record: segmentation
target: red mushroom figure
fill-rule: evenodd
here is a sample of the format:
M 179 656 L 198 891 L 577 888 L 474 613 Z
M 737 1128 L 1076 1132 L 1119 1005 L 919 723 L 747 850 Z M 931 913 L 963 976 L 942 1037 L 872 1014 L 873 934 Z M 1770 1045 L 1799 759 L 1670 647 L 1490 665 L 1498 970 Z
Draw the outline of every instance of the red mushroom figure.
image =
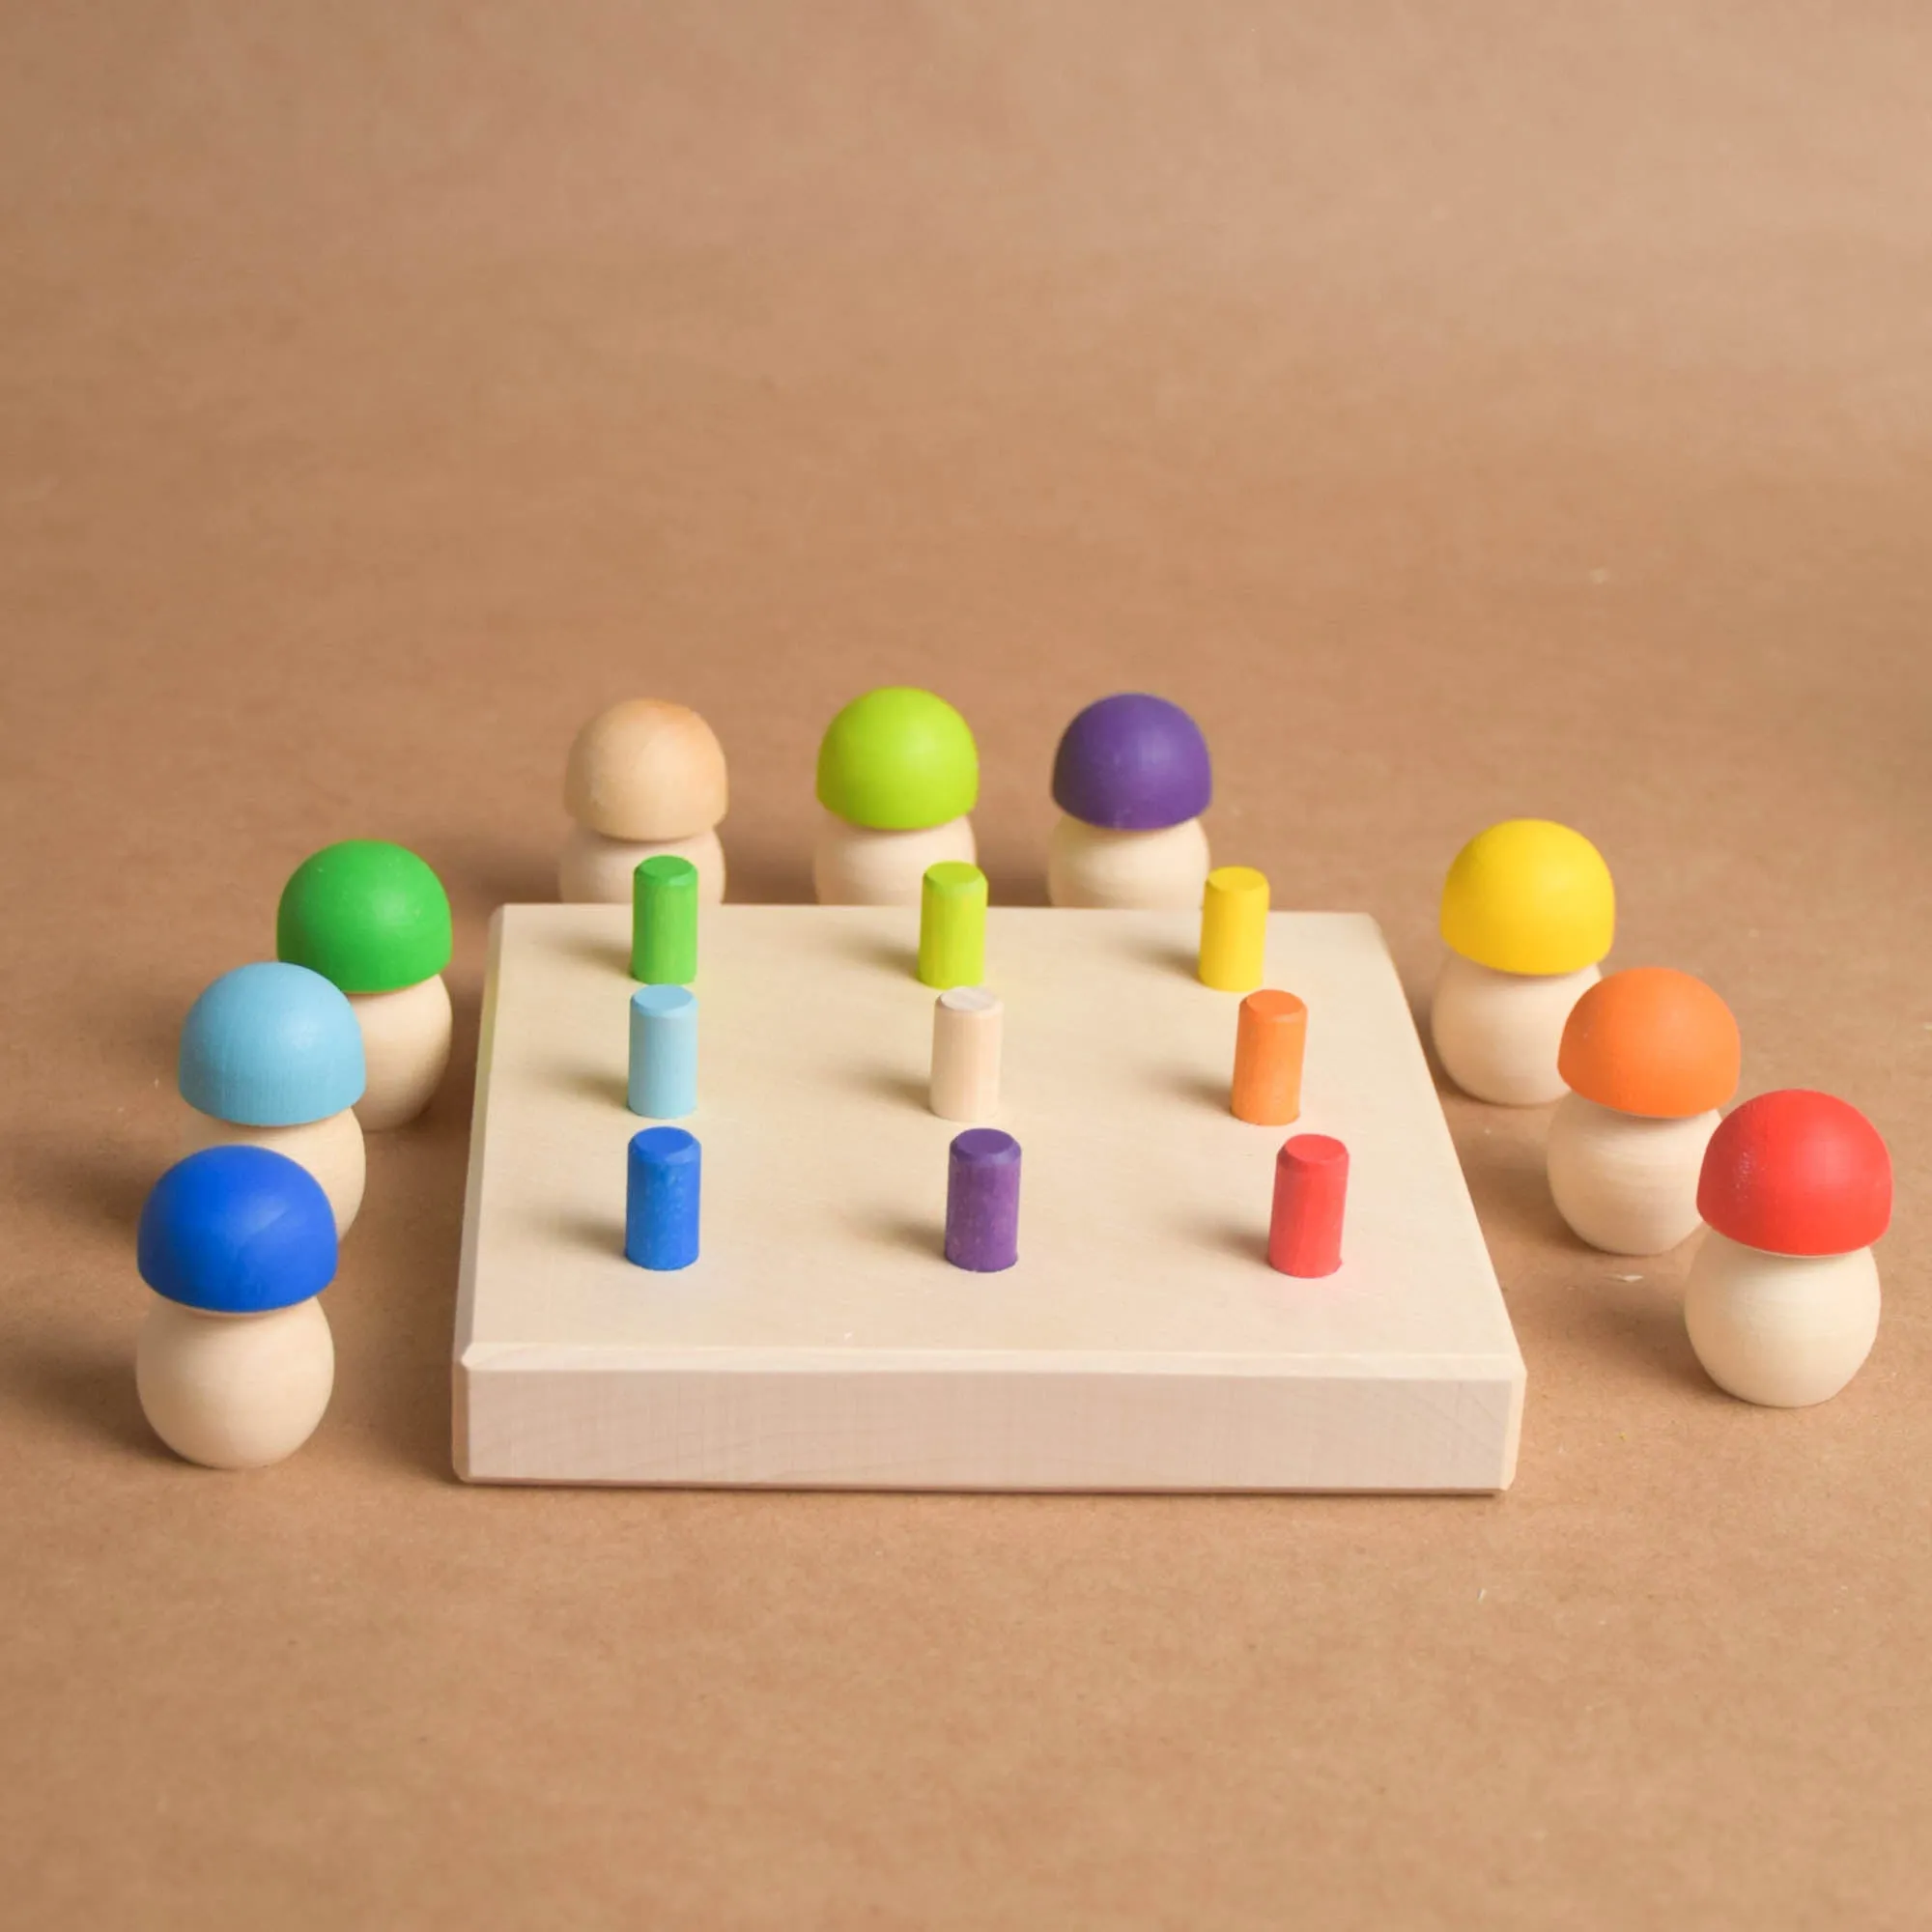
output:
M 1686 1280 L 1686 1321 L 1692 1347 L 1712 1379 L 1741 1399 L 1772 1406 L 1802 1406 L 1828 1400 L 1846 1386 L 1865 1360 L 1875 1338 L 1881 1306 L 1878 1271 L 1869 1248 L 1889 1225 L 1892 1199 L 1892 1170 L 1885 1142 L 1865 1117 L 1848 1103 L 1819 1092 L 1785 1090 L 1755 1096 L 1732 1113 L 1713 1134 L 1702 1166 L 1697 1206 L 1710 1230 Z

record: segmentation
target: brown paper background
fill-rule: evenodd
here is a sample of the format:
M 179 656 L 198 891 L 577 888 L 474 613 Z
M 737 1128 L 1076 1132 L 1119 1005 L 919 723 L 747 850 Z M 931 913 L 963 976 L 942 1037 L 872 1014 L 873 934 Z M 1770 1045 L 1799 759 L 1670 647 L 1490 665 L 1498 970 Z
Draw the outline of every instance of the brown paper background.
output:
M 1932 1864 L 1932 1315 L 1927 1314 L 1932 781 L 1932 30 L 1912 6 L 12 6 L 0 22 L 0 620 L 5 685 L 0 1468 L 0 1916 L 32 1926 L 1919 1926 Z M 1194 709 L 1218 755 L 1217 848 L 1270 871 L 1280 903 L 1372 910 L 1420 989 L 1444 863 L 1486 821 L 1534 811 L 1585 827 L 1621 881 L 1620 960 L 1681 963 L 1728 995 L 1747 1032 L 1747 1089 L 1815 1083 L 1856 1099 L 1890 1138 L 1901 1184 L 1879 1348 L 1848 1394 L 1814 1412 L 1753 1411 L 1702 1380 L 1674 1305 L 1684 1261 L 1615 1263 L 1566 1238 L 1540 1181 L 1540 1119 L 1447 1103 L 1530 1367 L 1520 1479 L 1504 1499 L 1084 1500 L 465 1491 L 450 1479 L 447 1363 L 484 922 L 494 904 L 549 893 L 563 747 L 592 707 L 631 692 L 681 696 L 713 719 L 733 758 L 728 844 L 739 896 L 801 898 L 812 750 L 835 705 L 874 681 L 931 682 L 969 713 L 986 763 L 980 825 L 998 895 L 1038 898 L 1051 744 L 1074 707 L 1109 688 L 1154 687 Z M 173 1035 L 200 983 L 270 946 L 274 895 L 306 850 L 352 833 L 404 839 L 443 870 L 458 911 L 456 1074 L 421 1126 L 373 1146 L 368 1204 L 331 1294 L 339 1390 L 318 1438 L 279 1470 L 223 1479 L 159 1453 L 133 1401 L 131 1221 L 171 1143 Z

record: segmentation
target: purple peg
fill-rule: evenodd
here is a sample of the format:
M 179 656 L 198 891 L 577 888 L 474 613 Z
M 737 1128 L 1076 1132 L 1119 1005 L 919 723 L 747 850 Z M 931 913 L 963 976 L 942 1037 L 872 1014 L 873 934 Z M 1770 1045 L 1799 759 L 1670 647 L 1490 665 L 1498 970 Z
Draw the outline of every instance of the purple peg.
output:
M 956 1267 L 978 1272 L 995 1272 L 1013 1266 L 1017 1259 L 1017 1235 L 1022 1149 L 1011 1135 L 995 1128 L 972 1128 L 956 1136 L 950 1146 L 945 1238 L 945 1258 Z

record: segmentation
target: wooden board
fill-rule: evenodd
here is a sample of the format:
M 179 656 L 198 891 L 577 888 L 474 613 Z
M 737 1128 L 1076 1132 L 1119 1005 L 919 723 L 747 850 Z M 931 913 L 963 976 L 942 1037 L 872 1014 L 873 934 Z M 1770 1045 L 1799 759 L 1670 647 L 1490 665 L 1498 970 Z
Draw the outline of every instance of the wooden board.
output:
M 993 908 L 986 978 L 1008 1008 L 1002 1124 L 1024 1148 L 1020 1263 L 996 1276 L 955 1271 L 940 1255 L 949 1124 L 924 1107 L 933 994 L 913 979 L 917 915 L 873 907 L 706 907 L 701 934 L 699 1112 L 686 1122 L 703 1142 L 703 1254 L 691 1269 L 653 1276 L 621 1257 L 626 1141 L 641 1123 L 625 1110 L 629 911 L 610 906 L 508 906 L 496 917 L 483 1020 L 456 1334 L 455 1464 L 469 1481 L 1007 1490 L 1499 1490 L 1514 1475 L 1524 1371 L 1401 986 L 1373 920 L 1350 914 L 1272 914 L 1267 981 L 1301 993 L 1311 1009 L 1302 1120 L 1291 1130 L 1245 1126 L 1225 1105 L 1237 1002 L 1191 977 L 1197 920 L 1179 914 Z M 1352 1175 L 1343 1270 L 1321 1282 L 1277 1275 L 1264 1260 L 1274 1153 L 1287 1130 L 1335 1133 L 1350 1147 Z

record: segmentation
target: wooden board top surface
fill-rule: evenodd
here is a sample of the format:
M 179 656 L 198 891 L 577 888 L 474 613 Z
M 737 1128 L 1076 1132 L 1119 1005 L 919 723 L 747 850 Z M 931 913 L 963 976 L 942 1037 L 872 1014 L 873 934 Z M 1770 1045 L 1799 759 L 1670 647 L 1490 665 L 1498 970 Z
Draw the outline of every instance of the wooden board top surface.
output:
M 1167 1356 L 1375 1374 L 1426 1373 L 1451 1357 L 1518 1362 L 1506 1315 L 1399 983 L 1373 921 L 1350 915 L 1273 914 L 1268 981 L 1300 991 L 1312 1009 L 1302 1120 L 1285 1130 L 1240 1123 L 1225 1104 L 1237 1002 L 1192 978 L 1186 916 L 993 908 L 987 979 L 1007 1006 L 1001 1124 L 1025 1150 L 1019 1264 L 979 1276 L 948 1266 L 939 1253 L 948 1143 L 958 1130 L 923 1104 L 933 995 L 910 972 L 916 916 L 887 909 L 731 907 L 707 910 L 701 954 L 699 1110 L 685 1122 L 705 1148 L 701 1259 L 673 1276 L 633 1268 L 621 1256 L 625 1143 L 642 1122 L 624 1109 L 629 913 L 623 907 L 505 907 L 482 1078 L 469 1282 L 459 1335 L 468 1349 L 843 1351 L 874 1357 L 959 1351 L 1100 1363 Z M 1332 1132 L 1351 1149 L 1351 1181 L 1343 1270 L 1321 1282 L 1281 1276 L 1264 1259 L 1274 1153 L 1287 1131 Z

